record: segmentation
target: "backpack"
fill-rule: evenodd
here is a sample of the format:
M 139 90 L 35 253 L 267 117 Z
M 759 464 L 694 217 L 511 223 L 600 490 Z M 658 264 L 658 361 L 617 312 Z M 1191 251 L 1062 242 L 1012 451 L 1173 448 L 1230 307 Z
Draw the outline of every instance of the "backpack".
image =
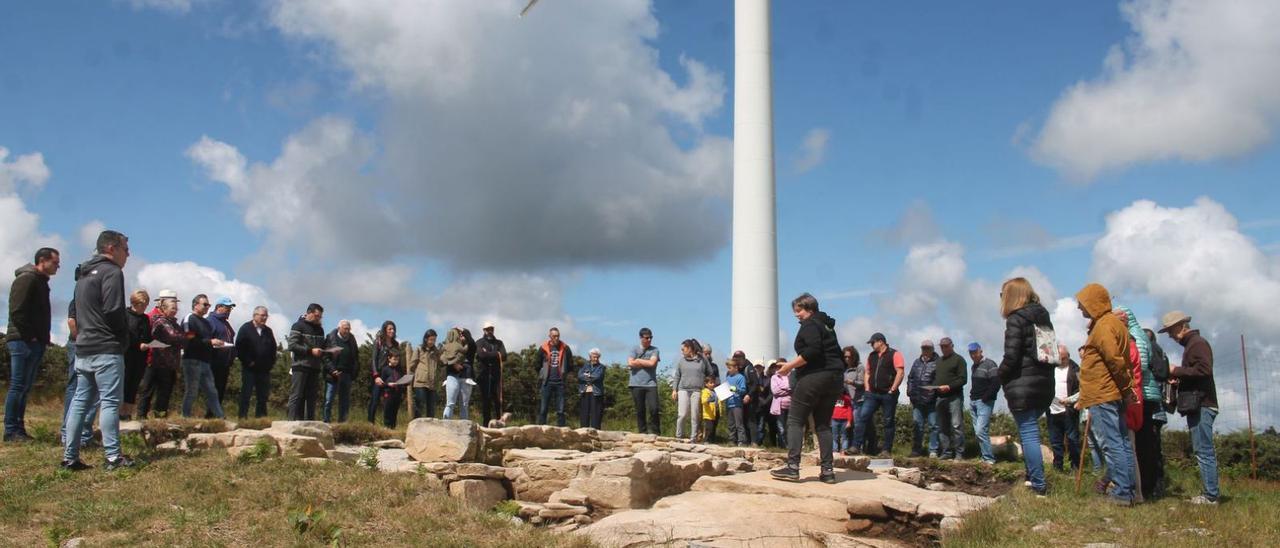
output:
M 1054 330 L 1051 326 L 1034 325 L 1036 352 L 1036 361 L 1056 366 L 1059 362 L 1058 344 Z
M 1169 361 L 1167 355 L 1159 345 L 1152 344 L 1152 351 L 1149 365 L 1153 377 L 1161 383 L 1167 383 L 1169 375 Z

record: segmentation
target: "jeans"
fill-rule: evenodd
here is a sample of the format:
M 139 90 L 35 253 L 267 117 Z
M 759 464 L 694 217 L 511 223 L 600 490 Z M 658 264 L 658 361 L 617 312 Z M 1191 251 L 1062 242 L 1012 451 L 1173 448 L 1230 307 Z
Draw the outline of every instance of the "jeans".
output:
M 1091 428 L 1095 433 L 1105 457 L 1106 471 L 1103 477 L 1104 482 L 1110 481 L 1116 483 L 1111 495 L 1115 499 L 1130 503 L 1134 499 L 1133 453 L 1129 443 L 1128 431 L 1120 401 L 1114 401 L 1089 407 L 1091 419 Z
M 327 423 L 332 421 L 332 413 L 335 399 L 338 406 L 338 422 L 346 422 L 349 416 L 352 384 L 353 380 L 350 372 L 341 371 L 336 379 L 330 377 L 325 384 L 325 391 L 322 409 L 322 420 Z
M 404 387 L 391 388 L 393 389 L 384 390 L 384 425 L 388 428 L 395 429 L 399 411 L 404 399 Z
M 413 390 L 413 418 L 434 418 L 436 405 L 436 390 L 424 387 L 415 387 Z
M 895 412 L 898 398 L 898 393 L 886 394 L 867 392 L 864 397 L 863 405 L 857 410 L 854 437 L 854 447 L 863 447 L 864 436 L 868 427 L 874 428 L 872 421 L 877 410 L 882 410 L 884 429 L 883 452 L 888 453 L 892 451 L 896 422 Z M 841 383 L 836 382 L 837 389 Z
M 971 401 L 971 418 L 979 449 L 980 458 L 984 463 L 995 464 L 995 459 L 990 440 L 990 422 L 994 407 L 994 401 L 989 403 L 981 400 Z
M 1060 471 L 1064 469 L 1064 458 L 1069 461 L 1070 468 L 1074 470 L 1080 466 L 1081 441 L 1078 427 L 1079 423 L 1076 412 L 1068 410 L 1061 413 L 1047 415 L 1047 427 L 1049 442 L 1054 458 L 1053 466 Z
M 67 426 L 71 405 L 75 398 L 78 384 L 75 368 L 74 344 L 70 343 L 67 348 L 68 362 L 68 378 L 64 398 L 64 410 L 59 439 L 64 446 L 67 444 Z M 92 425 L 98 414 L 98 403 L 95 399 L 90 404 L 83 420 L 86 427 L 82 427 L 81 445 L 90 443 L 93 439 L 93 432 Z
M 191 417 L 193 407 L 198 393 L 203 394 L 208 412 L 218 418 L 223 418 L 224 414 L 218 398 L 210 365 L 206 362 L 188 359 L 182 359 L 184 387 L 184 395 L 182 405 L 182 416 Z
M 927 453 L 937 455 L 939 448 L 938 415 L 936 405 L 918 405 L 912 404 L 912 411 L 913 423 L 912 454 L 919 455 L 925 453 L 924 442 L 927 429 L 928 443 Z
M 763 446 L 766 438 L 767 424 L 772 418 L 767 407 L 757 407 L 752 416 L 750 428 L 753 441 L 758 446 Z
M 456 417 L 464 420 L 469 419 L 469 408 L 471 392 L 471 386 L 465 382 L 464 378 L 456 376 L 448 376 L 445 383 L 446 391 L 446 403 L 442 418 L 449 419 Z M 563 426 L 563 410 L 561 406 L 561 422 Z M 563 396 L 560 403 L 563 404 Z
M 1087 437 L 1090 450 L 1089 451 L 1092 463 L 1092 471 L 1097 474 L 1101 471 L 1104 464 L 1102 450 L 1098 438 L 1096 430 L 1089 426 Z
M 501 375 L 499 367 L 495 365 L 477 365 L 476 369 L 477 373 L 476 381 L 478 385 L 483 421 L 482 425 L 487 426 L 490 420 L 501 416 L 502 410 L 500 405 L 501 395 Z
M 701 389 L 697 390 L 677 390 L 677 417 L 675 427 L 675 438 L 697 438 L 700 415 L 700 401 Z M 688 423 L 688 429 L 684 428 Z M 733 439 L 731 431 L 730 438 Z
M 255 417 L 263 417 L 267 416 L 270 390 L 271 370 L 267 368 L 263 369 L 253 369 L 242 366 L 242 384 L 239 399 L 239 417 L 242 419 L 247 417 L 251 398 L 256 396 Z
M 837 452 L 842 452 L 850 446 L 847 436 L 847 426 L 849 421 L 842 419 L 832 419 L 831 426 L 833 433 L 833 450 Z
M 557 415 L 557 426 L 566 426 L 566 419 L 564 411 L 564 384 L 559 382 L 544 382 L 541 388 L 541 395 L 537 421 L 538 424 L 547 424 L 549 410 L 549 406 L 554 399 L 555 408 Z
M 649 432 L 656 435 L 660 434 L 661 426 L 659 412 L 659 403 L 656 387 L 647 387 L 634 386 L 630 387 L 636 411 L 637 433 Z
M 604 400 L 603 394 L 591 394 L 583 393 L 580 397 L 580 406 L 579 415 L 581 427 L 588 427 L 598 429 L 602 428 L 602 419 Z
M 939 437 L 938 450 L 944 458 L 960 458 L 964 455 L 963 411 L 964 397 L 959 393 L 950 395 L 939 397 L 936 404 L 937 415 L 936 419 L 939 429 Z
M 1022 444 L 1024 465 L 1027 477 L 1032 485 L 1032 489 L 1043 494 L 1046 488 L 1044 465 L 1040 442 L 1039 417 L 1044 411 L 1040 409 L 1029 410 L 1011 411 L 1019 432 L 1019 437 Z
M 375 381 L 371 385 L 370 402 L 368 408 L 367 420 L 371 423 L 376 423 L 378 411 L 382 401 L 383 387 L 377 385 Z
M 1188 428 L 1191 434 L 1192 445 L 1199 467 L 1202 482 L 1203 496 L 1212 500 L 1217 500 L 1220 495 L 1216 455 L 1213 443 L 1213 424 L 1219 412 L 1215 409 L 1202 407 L 1199 411 L 1186 416 Z
M 138 419 L 144 419 L 152 409 L 152 401 L 154 396 L 156 404 L 155 408 L 157 415 L 162 414 L 167 417 L 171 397 L 176 378 L 176 371 L 171 369 L 152 367 L 148 367 L 144 373 L 141 383 L 138 410 Z
M 10 356 L 11 366 L 11 379 L 5 402 L 4 435 L 26 434 L 25 425 L 25 412 L 30 393 L 39 372 L 45 350 L 45 345 L 37 342 L 11 341 L 6 344 Z
M 781 409 L 780 415 L 771 415 L 770 427 L 773 437 L 773 441 L 775 446 L 781 449 L 786 449 L 787 445 L 786 427 L 788 419 L 789 409 Z
M 800 466 L 806 424 L 812 417 L 820 458 L 821 470 L 825 472 L 833 470 L 833 462 L 831 420 L 836 400 L 842 392 L 842 372 L 835 370 L 824 370 L 802 376 L 797 375 L 793 387 L 786 429 L 788 453 L 787 464 L 795 469 Z
M 726 409 L 726 413 L 728 417 L 729 441 L 735 445 L 744 446 L 749 444 L 749 439 L 747 433 L 745 418 L 745 409 L 741 406 Z
M 314 420 L 320 380 L 321 371 L 307 367 L 293 367 L 291 371 L 291 387 L 288 405 L 288 420 Z
M 124 362 L 123 354 L 97 354 L 76 359 L 77 391 L 69 411 L 63 461 L 78 461 L 82 432 L 86 425 L 84 420 L 94 401 L 100 402 L 99 417 L 105 456 L 109 462 L 121 457 L 119 434 L 119 420 L 118 409 L 122 399 L 123 387 L 122 381 Z

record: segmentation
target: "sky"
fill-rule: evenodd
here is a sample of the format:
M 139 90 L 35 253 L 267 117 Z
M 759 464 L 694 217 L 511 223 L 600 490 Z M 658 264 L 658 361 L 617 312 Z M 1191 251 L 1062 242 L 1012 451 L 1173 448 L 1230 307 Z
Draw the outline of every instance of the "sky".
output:
M 522 19 L 523 1 L 114 0 L 99 2 L 23 2 L 7 8 L 0 31 L 0 290 L 41 244 L 60 248 L 66 269 L 54 279 L 55 308 L 71 296 L 71 265 L 88 257 L 97 232 L 108 227 L 130 236 L 129 287 L 233 297 L 240 322 L 255 304 L 271 307 L 273 327 L 284 331 L 311 301 L 324 304 L 326 329 L 348 317 L 361 334 L 393 319 L 404 339 L 419 340 L 424 329 L 493 322 L 509 349 L 539 342 L 553 325 L 579 353 L 598 346 L 607 361 L 622 361 L 644 325 L 671 358 L 685 337 L 709 342 L 720 362 L 730 350 L 733 57 L 733 3 L 726 0 L 543 0 Z M 1163 312 L 1183 308 L 1219 349 L 1221 424 L 1237 428 L 1244 420 L 1238 336 L 1246 335 L 1254 387 L 1280 389 L 1280 320 L 1270 309 L 1280 298 L 1280 215 L 1275 194 L 1280 157 L 1274 134 L 1280 119 L 1280 6 L 1266 0 L 1206 3 L 1193 1 L 892 3 L 797 0 L 772 4 L 781 347 L 789 350 L 796 325 L 785 304 L 807 290 L 836 321 L 841 342 L 861 348 L 876 330 L 913 356 L 922 338 L 980 342 L 997 359 L 1004 327 L 997 311 L 1000 282 L 1025 275 L 1046 301 L 1061 340 L 1075 348 L 1086 332 L 1072 297 L 1087 282 L 1101 282 L 1151 326 Z M 1280 425 L 1280 405 L 1261 408 L 1263 419 Z M 1181 349 L 1162 338 L 1176 362 Z

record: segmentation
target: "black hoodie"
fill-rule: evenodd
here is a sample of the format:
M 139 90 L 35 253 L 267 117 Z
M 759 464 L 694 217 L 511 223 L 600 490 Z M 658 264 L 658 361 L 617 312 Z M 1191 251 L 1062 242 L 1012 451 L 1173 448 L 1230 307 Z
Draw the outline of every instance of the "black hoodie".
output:
M 803 376 L 822 371 L 840 371 L 844 370 L 843 354 L 834 330 L 835 320 L 821 311 L 816 311 L 806 320 L 800 322 L 800 328 L 796 336 L 794 347 L 797 354 L 805 359 L 806 365 L 795 370 L 797 376 Z
M 15 271 L 15 278 L 10 289 L 8 327 L 6 341 L 21 341 L 45 344 L 50 343 L 51 317 L 49 278 L 37 270 L 33 264 L 27 264 Z
M 74 296 L 78 334 L 76 341 L 76 357 L 81 358 L 103 354 L 123 355 L 128 336 L 128 324 L 126 312 L 123 271 L 107 256 L 98 255 L 78 267 L 80 275 L 75 287 Z

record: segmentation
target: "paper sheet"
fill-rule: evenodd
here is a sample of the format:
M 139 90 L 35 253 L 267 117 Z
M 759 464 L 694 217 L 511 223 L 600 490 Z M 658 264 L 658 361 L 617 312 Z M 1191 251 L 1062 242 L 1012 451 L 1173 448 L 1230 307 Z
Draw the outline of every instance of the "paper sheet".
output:
M 403 376 L 393 383 L 393 385 L 407 385 L 413 382 L 415 376 L 411 373 Z
M 733 393 L 731 387 L 727 382 L 724 382 L 714 388 L 714 392 L 718 401 L 725 401 L 732 396 Z
M 158 340 L 152 340 L 147 346 L 153 349 L 161 349 L 170 347 L 170 345 Z

